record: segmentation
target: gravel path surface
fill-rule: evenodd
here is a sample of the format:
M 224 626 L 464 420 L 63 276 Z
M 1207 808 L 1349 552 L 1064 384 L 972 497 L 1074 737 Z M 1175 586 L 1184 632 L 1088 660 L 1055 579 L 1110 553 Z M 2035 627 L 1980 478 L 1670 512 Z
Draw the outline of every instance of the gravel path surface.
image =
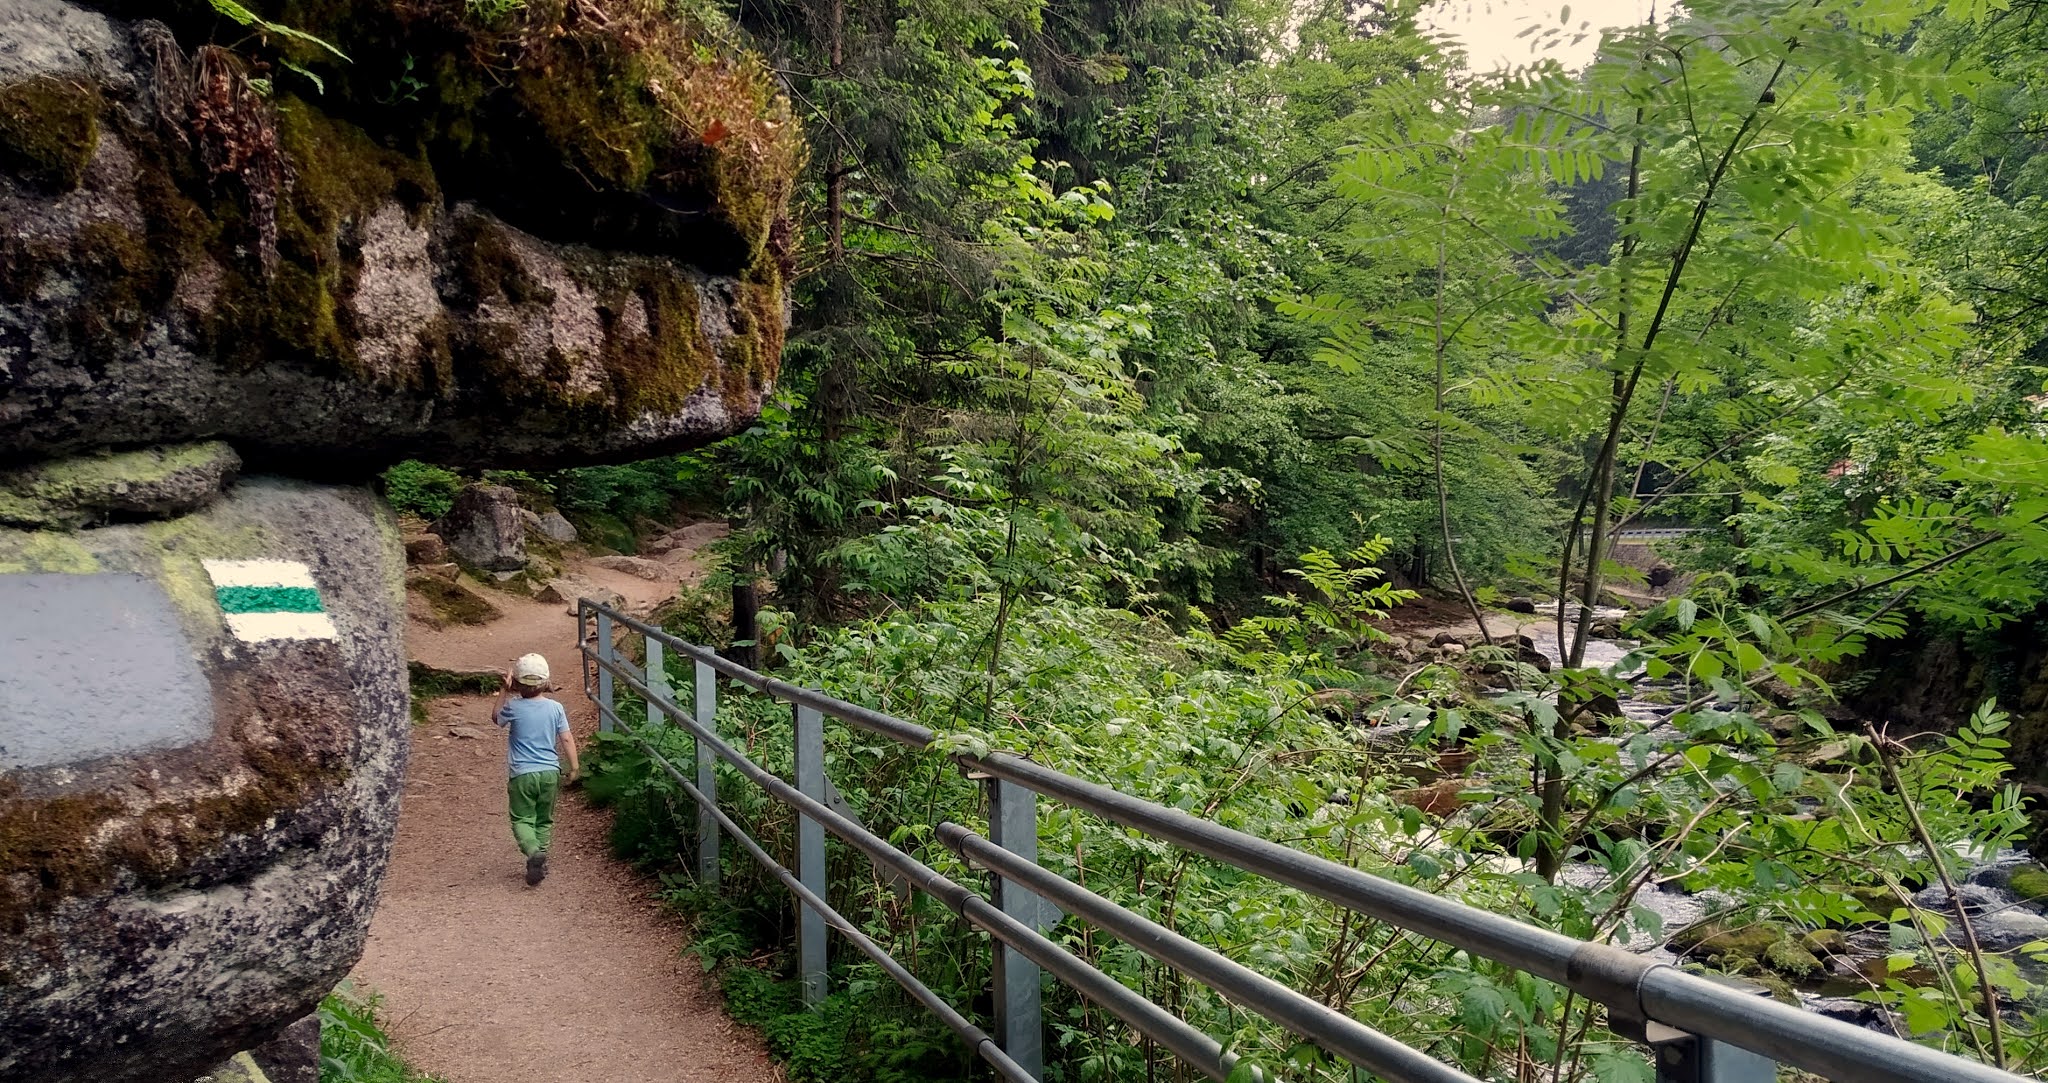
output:
M 489 698 L 457 697 L 436 701 L 431 724 L 417 731 L 393 863 L 356 980 L 383 994 L 387 1027 L 407 1061 L 449 1083 L 746 1083 L 782 1078 L 753 1034 L 727 1020 L 695 961 L 682 956 L 683 937 L 652 903 L 647 883 L 607 853 L 607 818 L 570 791 L 561 803 L 548 878 L 535 889 L 524 885 L 522 861 L 507 826 L 503 750 L 488 722 Z M 457 725 L 485 730 L 482 739 L 447 735 Z

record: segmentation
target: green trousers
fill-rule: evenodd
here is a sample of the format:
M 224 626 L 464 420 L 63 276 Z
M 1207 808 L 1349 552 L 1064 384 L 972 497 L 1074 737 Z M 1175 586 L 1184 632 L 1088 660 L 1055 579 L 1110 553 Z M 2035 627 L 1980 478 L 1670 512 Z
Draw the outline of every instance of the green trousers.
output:
M 512 831 L 522 853 L 529 856 L 550 847 L 559 779 L 559 771 L 538 771 L 513 776 L 508 783 L 509 808 Z

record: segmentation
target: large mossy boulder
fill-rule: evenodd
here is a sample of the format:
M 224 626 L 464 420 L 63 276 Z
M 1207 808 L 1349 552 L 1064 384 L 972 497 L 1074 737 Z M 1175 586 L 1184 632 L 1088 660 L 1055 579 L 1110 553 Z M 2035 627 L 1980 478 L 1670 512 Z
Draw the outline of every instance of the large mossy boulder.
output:
M 0 0 L 0 460 L 41 458 L 99 448 L 227 439 L 260 469 L 344 477 L 409 456 L 456 465 L 539 466 L 648 456 L 717 439 L 750 421 L 773 382 L 784 329 L 788 194 L 802 153 L 799 133 L 757 63 L 731 54 L 654 0 L 537 0 L 492 21 L 463 0 L 248 3 L 301 35 L 253 33 L 200 0 L 82 6 L 65 0 Z
M 386 507 L 356 481 L 401 458 L 495 467 L 568 465 L 652 456 L 713 441 L 752 421 L 773 384 L 786 319 L 787 201 L 802 141 L 763 71 L 655 0 L 535 0 L 494 19 L 466 0 L 249 0 L 236 22 L 207 0 L 0 0 L 0 614 L 0 1080 L 185 1083 L 263 1045 L 309 1012 L 360 957 L 394 830 L 408 719 L 401 533 Z
M 409 713 L 398 596 L 404 566 L 394 518 L 366 489 L 254 477 L 153 519 L 75 531 L 0 529 L 0 605 L 11 631 L 0 639 L 0 1036 L 0 1078 L 25 1083 L 190 1079 L 307 1015 L 360 956 L 395 824 Z M 108 476 L 120 458 L 90 462 L 92 476 Z

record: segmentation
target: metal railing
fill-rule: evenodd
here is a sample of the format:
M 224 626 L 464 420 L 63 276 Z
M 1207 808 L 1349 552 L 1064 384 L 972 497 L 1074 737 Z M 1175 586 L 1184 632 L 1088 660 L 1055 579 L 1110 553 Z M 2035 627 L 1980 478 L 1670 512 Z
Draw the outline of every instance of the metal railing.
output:
M 1475 1083 L 1472 1077 L 1037 865 L 1036 797 L 1049 798 L 1389 924 L 1559 984 L 1607 1009 L 1610 1030 L 1647 1045 L 1661 1083 L 1770 1083 L 1781 1063 L 1842 1083 L 2018 1083 L 2011 1073 L 1779 1003 L 1752 987 L 1712 980 L 1614 947 L 1574 939 L 1224 827 L 1003 752 L 952 757 L 987 789 L 989 838 L 949 821 L 934 825 L 941 843 L 992 877 L 992 901 L 937 872 L 840 812 L 823 769 L 824 717 L 923 751 L 936 736 L 925 727 L 763 675 L 610 608 L 581 599 L 578 632 L 587 694 L 596 700 L 603 728 L 635 732 L 616 712 L 620 685 L 695 738 L 694 774 L 684 772 L 643 740 L 636 743 L 700 808 L 696 866 L 701 883 L 717 885 L 721 833 L 728 835 L 798 899 L 798 956 L 807 1003 L 826 995 L 826 937 L 834 930 L 932 1012 L 1004 1080 L 1037 1080 L 1043 1065 L 1041 968 L 1213 1080 L 1227 1080 L 1237 1060 L 1213 1039 L 1042 935 L 1064 910 L 1369 1074 L 1397 1083 Z M 971 1023 L 829 905 L 826 895 L 824 837 L 828 831 L 994 938 L 995 1036 Z M 716 681 L 718 676 L 793 705 L 794 779 L 786 781 L 752 761 L 716 733 Z M 719 759 L 799 814 L 794 872 L 779 863 L 719 809 L 714 768 Z M 670 696 L 664 657 L 669 650 L 694 663 L 694 711 L 685 712 Z M 644 637 L 646 665 L 637 667 L 619 652 L 613 638 L 621 627 Z

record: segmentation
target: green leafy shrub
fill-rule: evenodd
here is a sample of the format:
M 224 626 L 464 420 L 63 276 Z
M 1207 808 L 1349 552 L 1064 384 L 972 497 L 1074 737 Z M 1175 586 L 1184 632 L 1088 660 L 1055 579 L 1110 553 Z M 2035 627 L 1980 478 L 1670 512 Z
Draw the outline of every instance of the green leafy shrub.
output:
M 378 1023 L 376 1009 L 380 998 L 346 984 L 322 1000 L 318 1010 L 321 1023 L 321 1083 L 438 1083 L 437 1078 L 414 1071 L 391 1051 L 389 1040 Z
M 433 520 L 447 513 L 464 483 L 458 474 L 445 468 L 416 460 L 406 460 L 388 469 L 380 478 L 380 487 L 387 501 L 398 511 Z

